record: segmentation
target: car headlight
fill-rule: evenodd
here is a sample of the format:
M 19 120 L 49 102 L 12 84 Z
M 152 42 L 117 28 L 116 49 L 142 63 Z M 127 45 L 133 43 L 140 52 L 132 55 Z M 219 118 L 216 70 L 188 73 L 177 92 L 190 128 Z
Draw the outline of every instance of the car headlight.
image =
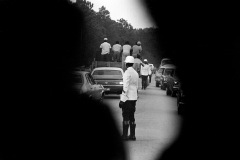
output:
M 178 83 L 178 81 L 174 81 L 174 84 L 177 85 Z
M 120 82 L 118 83 L 123 85 L 123 82 Z

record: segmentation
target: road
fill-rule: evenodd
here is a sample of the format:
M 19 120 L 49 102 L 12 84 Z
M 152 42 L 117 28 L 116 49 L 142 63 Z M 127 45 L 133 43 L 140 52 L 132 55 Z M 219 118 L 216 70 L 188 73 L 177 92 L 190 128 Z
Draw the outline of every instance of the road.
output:
M 172 143 L 178 134 L 181 123 L 181 118 L 177 114 L 176 97 L 166 96 L 166 92 L 155 86 L 154 74 L 151 82 L 146 90 L 141 90 L 141 86 L 139 86 L 139 98 L 136 105 L 135 120 L 136 118 L 136 141 L 129 141 L 123 142 L 126 146 L 128 153 L 128 160 L 153 160 L 160 156 L 166 147 Z M 119 100 L 119 95 L 106 95 L 104 102 L 105 104 L 109 105 L 119 127 L 120 132 L 122 132 L 122 121 L 121 110 L 118 106 Z M 139 79 L 140 84 L 142 79 Z

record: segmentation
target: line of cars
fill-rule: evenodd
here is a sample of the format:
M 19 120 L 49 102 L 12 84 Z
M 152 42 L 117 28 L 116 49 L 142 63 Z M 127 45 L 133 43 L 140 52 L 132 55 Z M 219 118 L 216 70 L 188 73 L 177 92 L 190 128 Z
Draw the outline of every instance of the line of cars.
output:
M 91 98 L 99 101 L 102 102 L 104 98 L 105 94 L 121 94 L 123 89 L 123 71 L 121 68 L 117 67 L 98 67 L 91 70 L 87 70 L 84 68 L 74 71 L 74 77 L 75 81 L 74 84 L 74 88 L 78 90 L 80 94 L 86 94 Z
M 182 114 L 183 108 L 185 104 L 185 94 L 182 87 L 181 86 L 181 82 L 178 76 L 177 70 L 178 72 L 177 68 L 172 62 L 169 58 L 163 58 L 158 69 L 157 70 L 155 74 L 155 77 L 156 87 L 160 87 L 161 89 L 166 91 L 166 95 L 168 96 L 177 97 L 177 101 L 178 113 L 181 114 Z

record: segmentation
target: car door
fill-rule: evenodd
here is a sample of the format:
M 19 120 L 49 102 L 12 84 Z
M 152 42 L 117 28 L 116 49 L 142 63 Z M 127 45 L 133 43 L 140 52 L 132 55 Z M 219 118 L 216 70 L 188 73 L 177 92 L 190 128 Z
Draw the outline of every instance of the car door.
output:
M 169 69 L 169 72 L 167 76 L 166 74 L 166 78 L 168 90 L 169 88 L 171 92 L 172 90 L 173 92 L 174 80 L 174 75 L 175 69 Z
M 87 94 L 90 96 L 88 97 L 92 97 L 93 99 L 94 95 L 94 88 L 89 77 L 89 75 L 87 72 L 85 75 L 86 81 L 85 86 L 87 89 Z
M 165 68 L 161 68 L 162 70 L 160 73 L 160 85 L 163 85 L 164 77 L 164 72 Z
M 84 79 L 82 75 L 83 74 L 75 73 L 74 76 L 74 88 L 78 90 L 80 93 L 81 95 L 83 93 L 82 88 L 82 87 L 84 84 Z
M 96 84 L 93 78 L 90 73 L 87 73 L 86 76 L 89 86 L 89 93 L 92 97 L 96 99 L 100 99 L 102 95 L 103 89 L 104 88 L 100 85 Z

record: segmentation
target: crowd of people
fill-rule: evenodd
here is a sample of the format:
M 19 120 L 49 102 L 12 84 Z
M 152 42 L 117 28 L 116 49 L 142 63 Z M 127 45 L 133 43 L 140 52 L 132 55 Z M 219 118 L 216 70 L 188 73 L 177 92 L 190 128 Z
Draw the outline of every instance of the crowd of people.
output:
M 146 58 L 143 62 L 142 61 L 142 49 L 141 42 L 137 40 L 133 46 L 131 46 L 129 41 L 125 41 L 124 45 L 121 45 L 117 40 L 113 46 L 108 42 L 108 38 L 104 38 L 103 41 L 104 42 L 100 45 L 101 59 L 99 60 L 103 61 L 122 62 L 122 68 L 124 72 L 127 69 L 125 60 L 127 56 L 131 56 L 134 58 L 134 62 L 133 67 L 137 72 L 142 79 L 142 89 L 146 89 L 148 83 L 151 83 L 151 77 L 153 68 L 150 67 Z M 149 80 L 149 81 L 146 80 L 150 79 Z
M 138 54 L 141 58 L 142 48 L 141 43 L 140 41 L 134 42 L 136 43 L 132 46 L 131 46 L 129 41 L 125 41 L 123 45 L 120 44 L 119 41 L 117 41 L 111 46 L 112 45 L 108 42 L 108 38 L 104 38 L 103 41 L 103 42 L 100 46 L 100 50 L 101 56 L 100 60 L 103 61 L 109 61 L 120 62 L 124 62 L 125 58 L 128 56 L 132 56 L 136 59 Z

